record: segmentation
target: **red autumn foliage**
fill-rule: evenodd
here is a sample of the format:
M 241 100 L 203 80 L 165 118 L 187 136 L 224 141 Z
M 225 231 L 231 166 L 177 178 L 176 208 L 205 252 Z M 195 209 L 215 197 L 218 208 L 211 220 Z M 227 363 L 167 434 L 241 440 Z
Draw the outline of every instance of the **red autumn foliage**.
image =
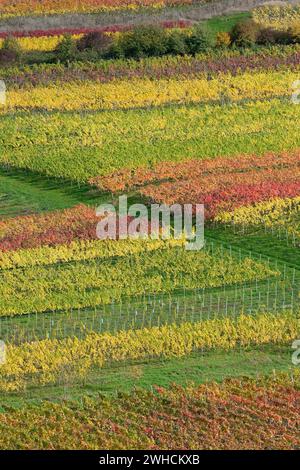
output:
M 58 36 L 66 34 L 76 35 L 83 34 L 87 34 L 93 32 L 108 32 L 113 33 L 125 31 L 132 29 L 132 26 L 128 25 L 118 24 L 114 24 L 101 28 L 66 28 L 46 29 L 42 29 L 29 31 L 23 30 L 24 31 L 4 32 L 0 32 L 0 38 L 5 38 L 11 36 L 18 38 L 25 37 L 47 37 Z M 191 25 L 191 22 L 182 20 L 176 21 L 165 21 L 159 24 L 161 27 L 166 29 L 177 28 L 185 28 Z
M 300 149 L 293 152 L 284 152 L 280 154 L 270 153 L 263 156 L 250 155 L 227 158 L 219 158 L 203 160 L 190 160 L 179 163 L 173 162 L 164 162 L 151 169 L 147 168 L 140 168 L 135 171 L 126 169 L 107 177 L 99 177 L 93 179 L 89 182 L 102 190 L 115 192 L 123 190 L 138 190 L 140 194 L 152 202 L 168 204 L 205 204 L 206 218 L 211 219 L 221 210 L 230 210 L 243 205 L 250 204 L 276 197 L 294 197 L 300 195 Z
M 75 240 L 90 240 L 97 239 L 96 227 L 100 219 L 93 208 L 81 204 L 72 208 L 27 216 L 22 216 L 10 219 L 4 221 L 0 221 L 0 250 L 5 251 L 39 247 L 44 245 L 51 246 L 62 244 L 68 245 Z M 117 235 L 119 235 L 119 225 L 120 219 L 117 219 Z M 127 225 L 131 222 L 133 218 L 127 217 Z
M 297 385 L 289 384 L 288 377 L 284 376 L 285 386 L 278 381 L 247 379 L 231 379 L 219 384 L 210 384 L 183 388 L 174 384 L 168 389 L 159 388 L 159 393 L 139 389 L 127 394 L 123 393 L 107 398 L 100 397 L 94 400 L 89 400 L 79 405 L 55 404 L 46 402 L 39 407 L 33 405 L 1 413 L 0 420 L 2 431 L 0 441 L 0 448 L 17 448 L 60 449 L 88 449 L 92 448 L 119 449 L 121 444 L 128 449 L 184 449 L 247 450 L 252 449 L 261 450 L 300 449 L 300 393 L 298 387 L 299 380 L 296 378 Z
M 141 167 L 134 170 L 125 168 L 111 175 L 95 177 L 90 180 L 90 184 L 95 186 L 104 191 L 109 191 L 114 193 L 119 191 L 130 190 L 152 183 L 159 183 L 167 181 L 175 181 L 188 180 L 191 178 L 198 178 L 212 173 L 217 174 L 234 173 L 256 169 L 269 169 L 287 167 L 291 168 L 300 164 L 300 148 L 292 152 L 283 152 L 279 154 L 273 153 L 269 153 L 262 156 L 252 155 L 240 155 L 228 158 L 220 157 L 212 159 L 186 160 L 179 163 L 170 161 L 162 162 L 152 168 Z

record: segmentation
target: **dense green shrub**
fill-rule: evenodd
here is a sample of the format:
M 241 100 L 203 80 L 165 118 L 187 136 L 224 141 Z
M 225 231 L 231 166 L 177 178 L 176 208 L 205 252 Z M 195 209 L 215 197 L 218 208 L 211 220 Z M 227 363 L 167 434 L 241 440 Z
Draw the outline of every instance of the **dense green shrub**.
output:
M 169 33 L 167 40 L 167 52 L 168 54 L 177 55 L 183 55 L 185 54 L 187 50 L 185 40 L 185 33 L 180 32 L 176 31 L 173 31 Z
M 152 56 L 161 56 L 167 53 L 167 45 L 168 39 L 166 31 L 161 28 L 153 26 L 141 26 L 125 33 L 120 37 L 117 44 L 112 48 L 116 56 L 130 58 L 140 58 Z
M 211 37 L 207 31 L 202 25 L 198 25 L 192 31 L 191 35 L 187 36 L 185 41 L 186 43 L 188 53 L 194 55 L 201 52 L 204 52 L 212 47 L 213 47 L 214 43 Z
M 76 41 L 69 35 L 65 35 L 61 42 L 58 45 L 55 50 L 56 56 L 58 60 L 62 62 L 66 62 L 74 60 L 78 57 L 78 51 Z

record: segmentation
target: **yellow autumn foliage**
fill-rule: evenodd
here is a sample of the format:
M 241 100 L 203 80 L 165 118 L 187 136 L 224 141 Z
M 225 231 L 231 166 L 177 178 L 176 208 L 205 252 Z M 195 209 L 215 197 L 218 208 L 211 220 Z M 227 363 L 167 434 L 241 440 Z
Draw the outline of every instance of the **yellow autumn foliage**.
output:
M 230 74 L 220 74 L 212 79 L 196 78 L 186 80 L 172 79 L 163 79 L 154 81 L 146 78 L 121 81 L 116 80 L 110 83 L 99 83 L 94 81 L 74 82 L 55 84 L 48 86 L 8 90 L 6 106 L 1 108 L 2 113 L 17 108 L 33 109 L 34 108 L 66 111 L 127 109 L 131 108 L 159 106 L 171 103 L 182 104 L 217 101 L 235 102 L 245 99 L 265 99 L 276 96 L 289 96 L 292 92 L 292 85 L 299 77 L 299 71 L 277 71 L 257 72 L 253 73 L 249 72 L 234 76 Z
M 271 27 L 280 30 L 286 30 L 300 22 L 300 5 L 287 5 L 266 5 L 255 8 L 252 13 L 254 21 L 261 25 L 265 27 Z
M 184 238 L 176 240 L 174 239 L 166 240 L 160 239 L 156 240 L 130 239 L 114 241 L 115 240 L 75 240 L 68 245 L 46 246 L 35 248 L 4 252 L 0 251 L 0 270 L 38 266 L 74 261 L 85 261 L 95 259 L 104 259 L 116 257 L 125 256 L 167 248 L 182 246 L 184 242 Z
M 300 197 L 295 198 L 275 198 L 265 202 L 257 203 L 253 205 L 239 207 L 231 212 L 221 212 L 216 217 L 216 221 L 222 223 L 231 223 L 239 225 L 248 226 L 248 225 L 255 226 L 263 225 L 264 227 L 271 228 L 276 228 L 283 227 L 290 233 L 300 238 Z
M 69 338 L 62 340 L 45 340 L 17 345 L 7 345 L 6 363 L 0 366 L 0 391 L 11 391 L 25 388 L 27 384 L 44 385 L 53 383 L 68 376 L 79 378 L 84 378 L 93 367 L 102 367 L 113 361 L 118 362 L 130 360 L 143 360 L 147 358 L 168 358 L 181 357 L 198 350 L 224 349 L 229 350 L 239 346 L 243 347 L 271 343 L 286 343 L 300 336 L 300 318 L 294 313 L 288 311 L 281 314 L 262 313 L 255 316 L 242 314 L 236 318 L 217 318 L 195 323 L 172 324 L 163 326 L 137 330 L 121 331 L 114 335 L 109 333 L 101 334 L 91 333 L 81 340 L 77 338 Z

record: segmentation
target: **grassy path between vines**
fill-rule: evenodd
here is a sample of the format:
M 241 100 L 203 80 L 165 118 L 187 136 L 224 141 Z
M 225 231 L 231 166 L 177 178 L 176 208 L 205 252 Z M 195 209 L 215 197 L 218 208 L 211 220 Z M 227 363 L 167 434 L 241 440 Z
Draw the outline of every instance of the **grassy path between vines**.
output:
M 230 228 L 226 228 L 221 226 L 212 228 L 208 226 L 205 230 L 205 235 L 208 240 L 216 240 L 222 243 L 251 252 L 255 255 L 261 254 L 275 260 L 281 261 L 293 268 L 300 270 L 300 250 L 292 246 L 287 246 L 287 243 L 283 240 L 278 239 L 274 234 L 273 236 L 269 233 L 265 233 L 261 230 L 255 230 L 251 233 L 234 233 L 234 230 Z
M 119 392 L 127 392 L 136 387 L 150 389 L 154 385 L 168 387 L 175 383 L 184 386 L 191 384 L 200 384 L 213 381 L 220 382 L 229 377 L 254 377 L 282 372 L 293 371 L 291 359 L 292 350 L 290 345 L 273 345 L 264 347 L 230 351 L 216 351 L 205 354 L 195 353 L 188 357 L 165 360 L 150 360 L 146 362 L 134 362 L 119 366 L 112 365 L 108 368 L 94 371 L 88 378 L 85 384 L 75 384 L 70 383 L 63 386 L 58 385 L 28 389 L 26 392 L 15 393 L 0 395 L 0 410 L 3 411 L 7 407 L 22 407 L 26 402 L 36 403 L 45 399 L 52 401 L 67 400 L 78 400 L 87 395 L 95 398 L 99 393 L 112 394 Z
M 92 205 L 100 204 L 103 200 L 107 200 L 107 195 L 103 196 L 94 193 L 92 189 L 84 185 L 79 186 L 75 184 L 68 183 L 49 178 L 49 179 L 23 171 L 7 171 L 0 167 L 0 219 L 47 211 L 69 208 L 81 203 Z

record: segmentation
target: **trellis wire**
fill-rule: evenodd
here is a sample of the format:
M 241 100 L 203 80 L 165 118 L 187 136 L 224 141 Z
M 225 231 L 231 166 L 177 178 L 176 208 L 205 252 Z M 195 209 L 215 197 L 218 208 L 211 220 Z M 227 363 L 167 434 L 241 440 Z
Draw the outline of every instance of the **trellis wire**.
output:
M 257 280 L 253 283 L 248 283 L 229 285 L 213 288 L 201 288 L 189 290 L 185 288 L 180 288 L 168 293 L 145 293 L 134 297 L 124 298 L 117 302 L 113 301 L 107 305 L 100 305 L 94 308 L 74 309 L 64 312 L 31 313 L 14 317 L 1 317 L 0 322 L 0 336 L 2 340 L 16 344 L 39 339 L 52 338 L 62 339 L 68 336 L 82 338 L 91 331 L 102 333 L 106 332 L 115 333 L 121 330 L 135 329 L 156 326 L 173 323 L 196 322 L 211 318 L 224 317 L 235 317 L 241 313 L 250 314 L 260 311 L 266 311 L 279 312 L 283 310 L 299 308 L 299 298 L 300 271 L 293 267 L 264 255 L 255 253 L 228 245 L 217 240 L 207 240 L 205 250 L 213 254 L 217 249 L 241 260 L 246 257 L 267 263 L 271 269 L 278 269 L 282 272 L 280 278 L 270 278 L 264 281 Z

